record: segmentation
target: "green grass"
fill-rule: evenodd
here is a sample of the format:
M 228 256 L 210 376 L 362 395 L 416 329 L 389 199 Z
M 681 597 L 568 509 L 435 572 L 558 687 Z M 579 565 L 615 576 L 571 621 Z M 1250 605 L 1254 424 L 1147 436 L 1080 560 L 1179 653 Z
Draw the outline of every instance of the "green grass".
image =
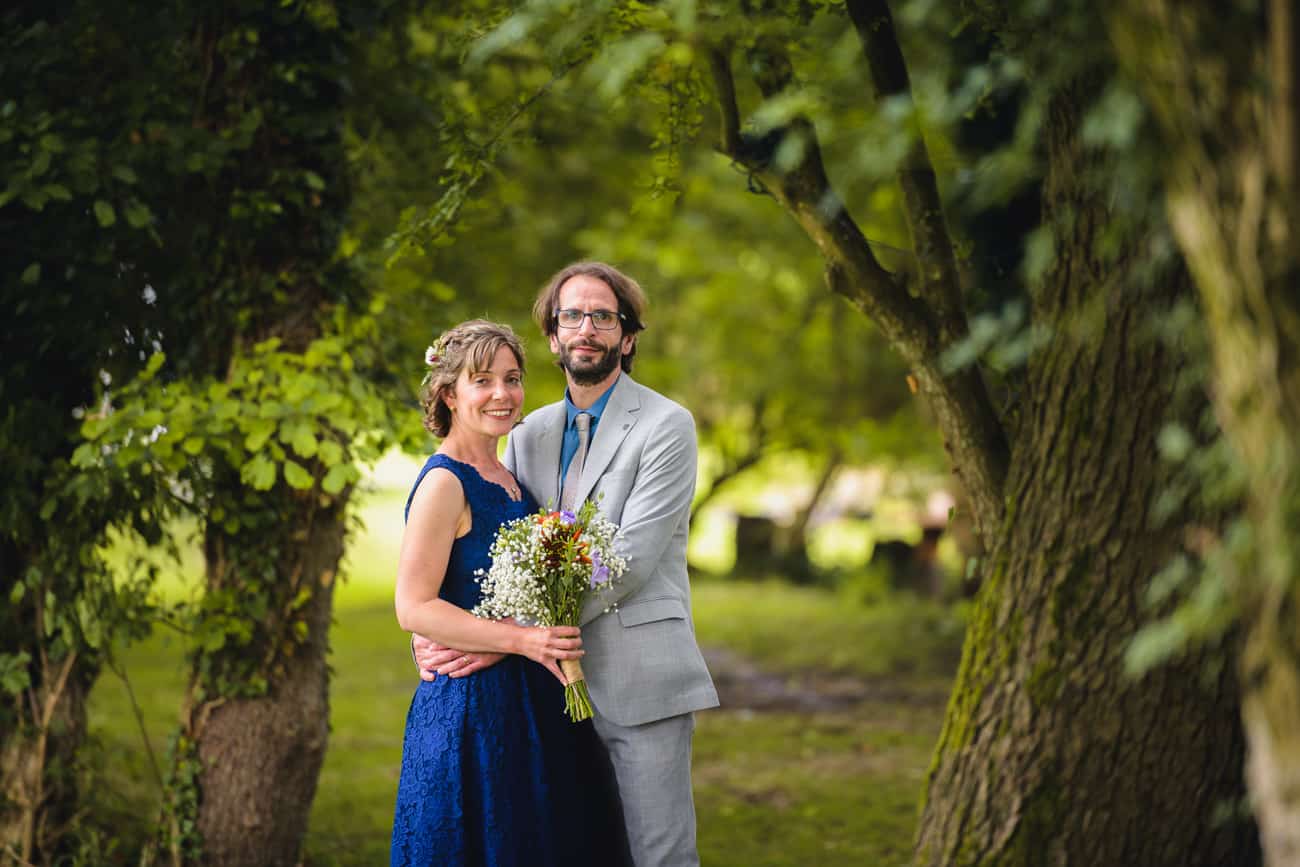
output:
M 694 608 L 699 640 L 753 658 L 772 671 L 833 673 L 888 681 L 898 687 L 853 709 L 818 714 L 762 713 L 723 709 L 698 714 L 694 766 L 701 856 L 712 867 L 780 865 L 906 864 L 923 777 L 943 711 L 933 686 L 948 678 L 960 637 L 960 621 L 941 608 L 903 601 L 866 609 L 828 591 L 794 588 L 776 582 L 756 583 L 708 580 L 694 588 Z M 391 486 L 367 494 L 350 547 L 342 584 L 337 589 L 331 659 L 331 739 L 313 807 L 305 858 L 314 867 L 357 867 L 385 862 L 406 710 L 416 681 L 403 633 L 396 626 L 390 595 L 406 490 Z M 106 672 L 93 693 L 89 709 L 98 775 L 96 807 L 130 847 L 157 814 L 158 787 L 122 680 Z M 159 763 L 175 723 L 185 674 L 179 639 L 161 629 L 157 635 L 120 653 Z M 192 580 L 168 582 L 170 593 L 192 584 Z M 903 700 L 912 686 L 929 698 Z
M 901 676 L 948 679 L 957 665 L 964 626 L 961 610 L 900 595 L 868 608 L 823 589 L 798 587 L 778 581 L 748 582 L 729 580 L 696 581 L 692 589 L 692 605 L 697 634 L 702 642 L 719 644 L 740 653 L 775 671 L 814 671 L 864 677 Z
M 707 865 L 850 867 L 854 865 L 902 865 L 908 863 L 921 783 L 935 735 L 936 711 L 932 708 L 876 719 L 849 713 L 808 715 L 717 711 L 698 714 L 694 768 L 701 859 Z

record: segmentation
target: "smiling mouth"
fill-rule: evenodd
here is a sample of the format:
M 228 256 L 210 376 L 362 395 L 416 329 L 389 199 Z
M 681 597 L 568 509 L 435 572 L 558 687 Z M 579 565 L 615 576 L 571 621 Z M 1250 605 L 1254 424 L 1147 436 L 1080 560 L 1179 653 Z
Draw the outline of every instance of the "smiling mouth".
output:
M 508 409 L 498 409 L 484 410 L 484 413 L 493 417 L 506 418 L 514 414 L 515 410 L 513 407 Z

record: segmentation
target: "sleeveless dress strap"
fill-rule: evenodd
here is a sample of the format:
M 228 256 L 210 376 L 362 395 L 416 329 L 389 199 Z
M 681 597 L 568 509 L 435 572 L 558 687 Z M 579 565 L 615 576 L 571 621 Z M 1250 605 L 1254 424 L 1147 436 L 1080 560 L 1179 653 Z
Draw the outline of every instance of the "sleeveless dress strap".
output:
M 409 519 L 409 511 L 415 493 L 425 476 L 432 470 L 440 467 L 450 470 L 457 478 L 461 482 L 462 488 L 467 488 L 466 474 L 462 470 L 464 465 L 444 455 L 436 453 L 429 457 L 417 476 L 406 501 L 404 512 L 404 522 Z

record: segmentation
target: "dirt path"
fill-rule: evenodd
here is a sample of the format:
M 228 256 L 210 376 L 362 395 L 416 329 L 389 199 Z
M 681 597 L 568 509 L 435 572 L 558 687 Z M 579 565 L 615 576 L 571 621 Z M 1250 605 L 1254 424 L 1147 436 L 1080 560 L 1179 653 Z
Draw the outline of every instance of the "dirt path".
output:
M 866 678 L 828 673 L 806 672 L 795 675 L 777 674 L 760 668 L 751 661 L 725 648 L 707 645 L 703 652 L 718 691 L 722 708 L 730 710 L 777 711 L 804 713 L 821 713 L 849 709 L 866 702 L 896 704 L 943 705 L 947 698 L 947 688 L 945 684 L 922 685 L 911 679 L 886 677 Z

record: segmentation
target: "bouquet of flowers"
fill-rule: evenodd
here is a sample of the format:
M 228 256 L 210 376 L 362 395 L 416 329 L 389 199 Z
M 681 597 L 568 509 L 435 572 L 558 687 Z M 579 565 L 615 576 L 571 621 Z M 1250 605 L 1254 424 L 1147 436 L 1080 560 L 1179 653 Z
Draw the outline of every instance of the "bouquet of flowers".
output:
M 477 570 L 483 598 L 472 613 L 485 618 L 510 618 L 543 626 L 577 626 L 584 601 L 593 594 L 605 591 L 626 570 L 625 560 L 617 555 L 615 549 L 617 526 L 600 515 L 594 502 L 584 502 L 576 512 L 540 510 L 536 513 L 504 524 L 498 531 L 490 550 L 492 561 L 489 571 Z M 560 660 L 560 666 L 568 681 L 565 690 L 567 715 L 574 722 L 592 717 L 592 707 L 580 664 L 577 660 Z

